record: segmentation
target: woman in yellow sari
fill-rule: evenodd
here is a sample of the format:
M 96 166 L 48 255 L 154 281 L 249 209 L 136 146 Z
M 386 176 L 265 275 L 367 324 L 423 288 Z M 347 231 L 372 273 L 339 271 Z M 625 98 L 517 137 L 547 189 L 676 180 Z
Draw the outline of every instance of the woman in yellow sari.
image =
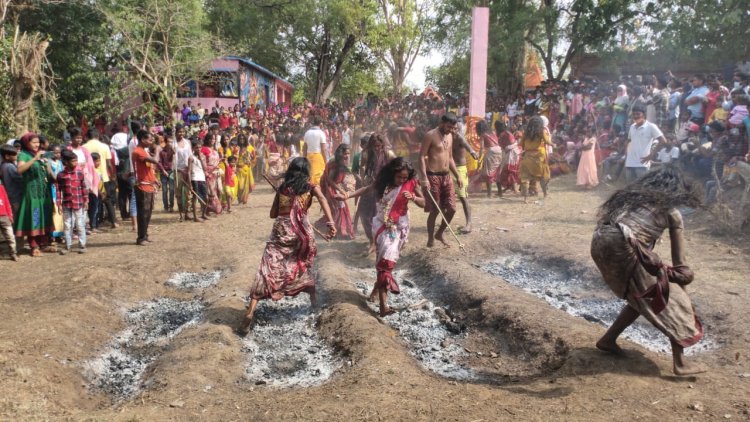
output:
M 525 203 L 529 203 L 527 199 L 530 181 L 534 186 L 539 181 L 545 198 L 547 197 L 547 186 L 550 179 L 550 173 L 549 166 L 547 162 L 547 145 L 551 145 L 550 135 L 545 128 L 545 123 L 541 116 L 534 116 L 529 121 L 524 131 L 520 145 L 523 149 L 523 153 L 520 164 L 520 170 L 521 188 Z
M 238 136 L 239 152 L 237 159 L 237 166 L 238 170 L 237 175 L 238 182 L 237 191 L 237 196 L 239 204 L 247 204 L 250 194 L 255 187 L 255 183 L 252 170 L 255 164 L 257 158 L 254 146 L 248 144 L 247 138 L 243 135 Z

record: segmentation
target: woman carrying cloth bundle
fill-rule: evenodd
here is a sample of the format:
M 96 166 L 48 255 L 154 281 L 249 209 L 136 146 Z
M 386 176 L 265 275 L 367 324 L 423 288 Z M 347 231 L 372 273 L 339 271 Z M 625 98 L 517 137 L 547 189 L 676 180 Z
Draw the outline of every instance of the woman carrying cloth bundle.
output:
M 592 239 L 591 254 L 606 283 L 617 295 L 628 302 L 612 325 L 596 345 L 601 350 L 622 355 L 622 350 L 616 343 L 617 337 L 641 315 L 670 339 L 673 357 L 673 372 L 678 375 L 688 375 L 704 372 L 704 369 L 685 362 L 683 349 L 696 343 L 703 337 L 703 329 L 684 286 L 694 279 L 694 274 L 686 264 L 682 216 L 677 207 L 682 206 L 696 207 L 700 205 L 699 196 L 675 168 L 668 166 L 650 173 L 623 189 L 614 193 L 600 208 L 600 219 Z M 663 262 L 653 249 L 657 241 L 668 228 L 671 246 L 672 266 Z
M 259 300 L 270 298 L 276 302 L 286 296 L 295 296 L 302 292 L 309 293 L 312 305 L 316 307 L 315 280 L 310 273 L 317 252 L 313 229 L 308 219 L 308 210 L 312 203 L 313 197 L 317 198 L 328 220 L 328 231 L 326 238 L 335 237 L 336 231 L 328 204 L 319 187 L 310 184 L 310 164 L 306 158 L 298 157 L 291 161 L 283 182 L 276 193 L 270 214 L 275 221 L 255 278 L 250 289 L 251 300 L 243 322 L 237 330 L 238 334 L 245 335 L 250 331 L 253 321 L 253 316 Z

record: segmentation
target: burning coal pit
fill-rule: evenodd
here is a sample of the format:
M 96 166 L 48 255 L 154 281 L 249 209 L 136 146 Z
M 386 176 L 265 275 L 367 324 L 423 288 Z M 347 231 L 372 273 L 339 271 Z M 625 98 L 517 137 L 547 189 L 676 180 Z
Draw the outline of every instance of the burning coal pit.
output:
M 217 270 L 208 272 L 200 273 L 181 272 L 175 273 L 164 283 L 181 290 L 204 289 L 212 286 L 216 284 L 222 276 L 222 272 Z
M 394 276 L 399 284 L 402 293 L 397 295 L 389 294 L 389 306 L 399 311 L 383 318 L 386 323 L 399 332 L 401 337 L 407 342 L 411 353 L 423 367 L 443 377 L 461 380 L 470 380 L 478 378 L 474 371 L 461 363 L 468 359 L 469 355 L 461 344 L 466 337 L 466 327 L 452 319 L 448 311 L 427 300 L 421 290 L 413 283 L 404 278 L 405 271 L 395 271 Z M 362 278 L 355 282 L 356 289 L 366 296 L 370 294 L 376 275 L 374 269 L 362 270 Z M 370 303 L 369 305 L 373 312 L 378 312 L 378 303 Z
M 126 311 L 124 318 L 129 327 L 117 335 L 107 350 L 99 357 L 85 364 L 85 371 L 91 382 L 92 389 L 107 393 L 115 399 L 120 400 L 135 397 L 144 386 L 144 376 L 149 366 L 158 356 L 165 345 L 185 328 L 197 324 L 202 316 L 204 305 L 199 301 L 182 301 L 170 298 L 159 298 L 139 305 Z
M 563 265 L 548 262 L 544 263 L 534 262 L 521 256 L 514 255 L 497 259 L 480 266 L 481 269 L 495 276 L 500 277 L 508 283 L 545 300 L 548 304 L 569 314 L 606 327 L 611 325 L 625 304 L 623 300 L 615 298 L 610 290 L 602 280 L 592 276 L 588 277 Z M 671 353 L 668 338 L 643 318 L 640 318 L 622 333 L 624 337 L 652 351 L 663 353 Z M 709 351 L 717 347 L 712 339 L 704 337 L 703 341 L 685 350 L 688 355 Z
M 312 311 L 308 295 L 302 294 L 293 298 L 285 298 L 277 302 L 268 300 L 259 302 L 255 315 L 255 325 L 251 332 L 243 341 L 243 349 L 249 356 L 246 372 L 247 379 L 256 385 L 267 385 L 278 388 L 303 387 L 310 387 L 322 384 L 334 375 L 343 365 L 343 361 L 327 343 L 319 336 L 315 326 L 318 316 Z

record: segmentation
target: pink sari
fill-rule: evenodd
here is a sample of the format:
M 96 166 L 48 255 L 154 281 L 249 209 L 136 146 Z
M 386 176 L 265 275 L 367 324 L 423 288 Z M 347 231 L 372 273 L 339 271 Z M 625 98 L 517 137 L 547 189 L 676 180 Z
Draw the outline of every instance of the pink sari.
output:
M 377 278 L 375 289 L 384 288 L 395 294 L 400 293 L 400 289 L 394 278 L 392 273 L 399 258 L 401 250 L 408 240 L 409 226 L 408 200 L 404 197 L 403 192 L 409 192 L 414 193 L 417 181 L 412 179 L 386 193 L 376 204 L 377 211 L 372 220 L 373 230 L 375 237 L 377 252 L 376 262 Z

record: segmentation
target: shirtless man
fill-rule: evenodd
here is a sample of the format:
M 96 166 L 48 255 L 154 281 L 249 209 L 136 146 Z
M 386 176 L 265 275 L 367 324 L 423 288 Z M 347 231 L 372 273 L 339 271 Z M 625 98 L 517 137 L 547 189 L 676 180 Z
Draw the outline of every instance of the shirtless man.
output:
M 466 221 L 466 225 L 460 231 L 465 234 L 472 232 L 471 223 L 471 212 L 468 200 L 468 188 L 469 182 L 467 165 L 466 160 L 466 151 L 476 160 L 478 160 L 478 154 L 472 148 L 462 135 L 458 131 L 454 131 L 452 135 L 454 140 L 452 148 L 452 154 L 459 177 L 460 184 L 457 190 L 457 196 L 462 205 Z
M 427 193 L 425 211 L 429 213 L 427 222 L 428 238 L 427 247 L 433 247 L 435 239 L 448 246 L 443 237 L 443 233 L 454 216 L 456 209 L 453 184 L 450 173 L 456 178 L 459 190 L 464 187 L 453 159 L 453 136 L 457 123 L 457 117 L 452 113 L 448 113 L 442 116 L 441 121 L 438 127 L 427 132 L 422 142 L 419 161 L 420 183 L 423 188 L 432 194 L 432 198 Z M 439 211 L 433 200 L 437 202 L 445 217 L 436 233 L 435 224 Z

